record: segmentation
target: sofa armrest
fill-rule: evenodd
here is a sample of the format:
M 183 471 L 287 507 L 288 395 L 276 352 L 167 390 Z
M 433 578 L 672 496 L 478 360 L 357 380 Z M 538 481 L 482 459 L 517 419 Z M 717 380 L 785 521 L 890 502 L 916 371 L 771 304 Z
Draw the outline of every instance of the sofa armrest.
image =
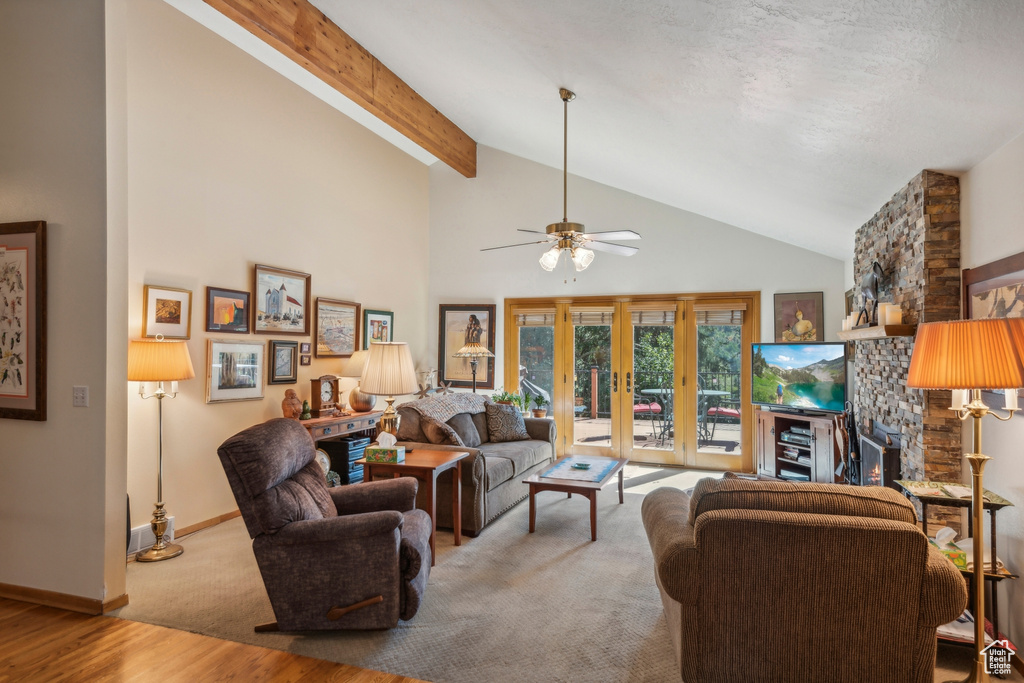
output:
M 556 445 L 557 432 L 554 420 L 545 418 L 524 418 L 524 421 L 528 435 L 534 440 L 546 441 L 550 443 L 554 452 Z
M 403 523 L 403 513 L 393 510 L 389 510 L 311 520 L 296 521 L 288 524 L 272 535 L 266 537 L 274 546 L 287 545 L 305 545 L 317 543 L 332 543 L 393 533 L 396 529 L 400 529 Z
M 330 487 L 329 491 L 340 516 L 386 510 L 405 512 L 415 508 L 416 493 L 418 488 L 418 481 L 410 476 L 385 481 L 369 482 L 347 486 Z
M 699 582 L 693 579 L 697 574 L 697 556 L 694 529 L 688 522 L 690 495 L 678 489 L 664 487 L 655 490 L 646 496 L 642 504 L 642 517 L 654 558 L 656 576 L 659 585 L 670 597 L 683 605 L 692 605 L 696 603 Z
M 480 449 L 448 444 L 435 444 L 423 442 L 412 442 L 400 441 L 395 444 L 406 448 L 406 452 L 418 450 L 460 451 L 469 452 L 469 460 L 480 454 Z
M 937 627 L 952 621 L 961 615 L 967 604 L 968 594 L 967 584 L 963 576 L 951 561 L 939 550 L 929 544 L 929 553 L 922 583 L 921 610 L 919 614 L 919 625 L 923 627 Z

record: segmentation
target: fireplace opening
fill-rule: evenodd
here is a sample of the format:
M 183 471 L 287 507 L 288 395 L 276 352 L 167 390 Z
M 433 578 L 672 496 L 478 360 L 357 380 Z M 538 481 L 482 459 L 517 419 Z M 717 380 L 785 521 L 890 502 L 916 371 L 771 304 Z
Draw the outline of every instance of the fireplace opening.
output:
M 898 490 L 898 486 L 894 483 L 901 475 L 900 459 L 901 455 L 900 433 L 873 420 L 871 434 L 860 433 L 859 438 L 859 451 L 858 484 L 862 486 L 886 486 Z

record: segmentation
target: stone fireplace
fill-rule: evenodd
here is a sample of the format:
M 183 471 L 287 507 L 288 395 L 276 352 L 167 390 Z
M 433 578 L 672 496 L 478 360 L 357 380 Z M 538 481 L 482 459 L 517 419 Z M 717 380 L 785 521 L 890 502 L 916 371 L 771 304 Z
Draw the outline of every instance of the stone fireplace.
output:
M 960 257 L 959 178 L 931 171 L 922 171 L 856 232 L 854 266 L 855 282 L 859 283 L 876 260 L 886 273 L 878 300 L 898 304 L 903 310 L 903 322 L 910 324 L 960 319 Z M 960 437 L 961 423 L 949 409 L 951 392 L 906 389 L 906 381 L 914 340 L 908 336 L 856 342 L 854 362 L 855 392 L 854 413 L 858 430 L 871 435 L 876 424 L 901 436 L 900 473 L 902 478 L 961 482 L 962 451 Z M 938 520 L 956 520 L 958 516 L 929 511 Z

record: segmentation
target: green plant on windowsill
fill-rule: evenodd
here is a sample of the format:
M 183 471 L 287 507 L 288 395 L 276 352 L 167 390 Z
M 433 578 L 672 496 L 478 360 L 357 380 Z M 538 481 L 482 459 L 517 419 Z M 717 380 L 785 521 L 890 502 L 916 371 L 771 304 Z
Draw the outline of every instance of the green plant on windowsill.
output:
M 512 405 L 517 405 L 515 400 L 519 398 L 517 394 L 513 394 L 502 389 L 499 390 L 491 395 L 491 402 Z
M 534 394 L 528 398 L 528 403 L 531 398 L 532 400 L 533 409 L 532 411 L 533 417 L 538 418 L 546 417 L 547 411 L 547 402 L 541 394 Z

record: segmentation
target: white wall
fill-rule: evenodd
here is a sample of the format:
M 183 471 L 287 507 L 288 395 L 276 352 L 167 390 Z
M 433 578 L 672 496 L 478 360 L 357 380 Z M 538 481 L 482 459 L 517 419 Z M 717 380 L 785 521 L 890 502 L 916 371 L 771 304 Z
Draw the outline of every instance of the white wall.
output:
M 962 264 L 965 269 L 975 267 L 1024 251 L 1024 192 L 1024 136 L 1018 136 L 961 177 Z M 1024 438 L 1024 417 L 1018 416 L 1005 423 L 992 419 L 984 420 L 983 451 L 993 458 L 985 469 L 985 485 L 1014 503 L 1014 507 L 998 512 L 998 554 L 1011 569 L 1019 573 L 1024 569 L 1024 456 L 1020 450 Z M 999 587 L 1001 628 L 1015 644 L 1024 641 L 1024 586 L 1021 581 L 1003 581 Z M 965 452 L 970 450 L 972 430 L 967 426 L 963 431 Z
M 761 335 L 764 341 L 773 341 L 773 295 L 777 292 L 824 291 L 826 339 L 833 340 L 845 314 L 844 262 L 576 176 L 569 175 L 568 220 L 584 223 L 589 232 L 630 229 L 641 233 L 640 253 L 627 258 L 597 252 L 593 263 L 584 273 L 567 275 L 561 268 L 548 274 L 537 264 L 543 245 L 480 253 L 481 248 L 528 242 L 535 237 L 516 229 L 541 230 L 562 218 L 562 171 L 483 146 L 478 148 L 478 178 L 467 180 L 439 163 L 431 167 L 430 309 L 432 329 L 429 363 L 437 365 L 437 305 L 441 303 L 495 303 L 498 311 L 496 386 L 502 384 L 502 311 L 504 299 L 521 297 L 760 290 L 762 310 Z M 743 201 L 742 188 L 736 188 L 737 201 Z
M 107 276 L 115 282 L 127 270 L 123 252 L 114 247 L 108 256 L 106 229 L 105 11 L 103 1 L 15 0 L 0 3 L 0 165 L 0 222 L 40 219 L 48 221 L 48 419 L 46 423 L 0 420 L 0 583 L 66 593 L 93 599 L 112 599 L 124 593 L 124 562 L 104 574 L 105 539 L 124 529 L 124 468 L 107 467 L 108 457 L 123 461 L 124 437 L 113 418 L 108 436 L 107 414 L 121 399 L 122 386 L 107 388 L 108 332 L 124 328 L 123 321 L 108 322 Z M 72 408 L 71 386 L 90 386 L 90 407 Z M 109 488 L 120 504 L 107 506 Z
M 368 307 L 395 311 L 395 340 L 410 342 L 415 356 L 422 356 L 429 336 L 427 296 L 429 220 L 429 181 L 427 168 L 160 0 L 130 2 L 128 18 L 128 194 L 130 231 L 129 330 L 133 338 L 141 334 L 143 284 L 190 289 L 193 293 L 191 352 L 197 378 L 181 384 L 180 396 L 164 404 L 165 446 L 164 499 L 178 529 L 210 519 L 237 508 L 215 451 L 222 441 L 247 426 L 278 416 L 285 389 L 292 388 L 308 399 L 310 377 L 341 371 L 340 359 L 317 360 L 300 370 L 298 385 L 269 385 L 264 401 L 205 404 L 207 338 L 310 341 L 310 337 L 220 335 L 205 332 L 205 288 L 209 285 L 251 291 L 255 262 L 311 273 L 312 295 L 358 302 Z M 155 496 L 157 457 L 157 402 L 139 399 L 135 385 L 128 388 L 129 476 L 133 526 L 148 525 Z

